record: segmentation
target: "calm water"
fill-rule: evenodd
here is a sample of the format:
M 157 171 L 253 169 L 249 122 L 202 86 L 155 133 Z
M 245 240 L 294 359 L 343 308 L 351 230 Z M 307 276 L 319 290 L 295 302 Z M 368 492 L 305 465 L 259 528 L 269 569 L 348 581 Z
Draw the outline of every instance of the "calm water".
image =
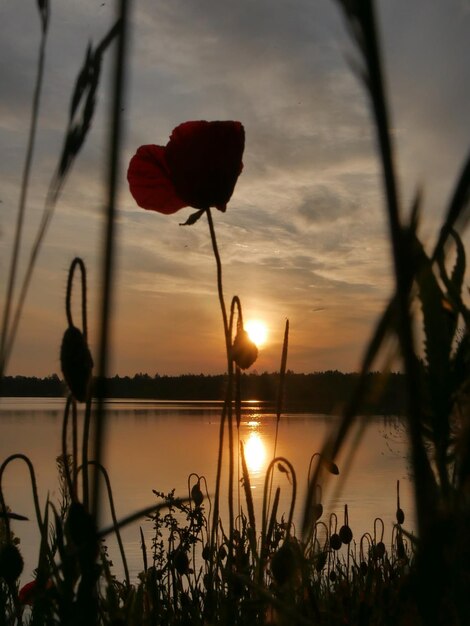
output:
M 184 497 L 188 495 L 188 476 L 193 472 L 206 477 L 210 494 L 214 492 L 221 408 L 215 403 L 167 403 L 148 401 L 110 401 L 107 405 L 107 442 L 104 461 L 112 482 L 118 519 L 155 502 L 154 490 L 167 492 L 174 488 L 176 495 Z M 369 419 L 353 458 L 346 452 L 337 460 L 341 476 L 331 478 L 322 495 L 325 512 L 322 519 L 327 522 L 329 513 L 335 511 L 342 526 L 344 505 L 348 504 L 350 525 L 357 541 L 366 530 L 374 534 L 374 520 L 378 515 L 385 521 L 385 543 L 390 541 L 396 506 L 396 480 L 400 480 L 401 507 L 405 511 L 407 528 L 413 530 L 412 488 L 409 477 L 404 430 L 397 420 Z M 12 453 L 25 453 L 35 466 L 42 507 L 48 494 L 53 502 L 60 500 L 55 459 L 60 454 L 62 418 L 64 405 L 63 399 L 1 398 L 0 403 L 0 462 Z M 294 521 L 299 527 L 310 459 L 320 449 L 337 418 L 310 414 L 285 414 L 280 421 L 277 455 L 286 457 L 295 468 L 298 484 L 298 496 Z M 245 404 L 239 435 L 245 446 L 257 516 L 260 525 L 265 470 L 273 455 L 276 418 L 257 403 Z M 5 472 L 3 485 L 6 501 L 12 510 L 35 519 L 29 477 L 25 464 L 16 460 Z M 38 534 L 34 521 L 13 523 L 14 532 L 21 537 L 21 549 L 25 560 L 24 581 L 29 580 L 37 562 Z M 150 547 L 152 532 L 151 522 L 143 520 L 126 528 L 123 537 L 132 577 L 142 570 L 139 530 L 140 524 Z M 287 511 L 291 490 L 285 474 L 276 471 L 275 477 L 282 490 L 281 506 Z M 107 542 L 118 576 L 122 572 L 114 539 L 110 536 Z M 110 522 L 108 506 L 103 504 L 101 525 Z M 224 488 L 227 484 L 226 471 L 221 481 Z M 224 469 L 228 462 L 228 453 L 224 452 Z

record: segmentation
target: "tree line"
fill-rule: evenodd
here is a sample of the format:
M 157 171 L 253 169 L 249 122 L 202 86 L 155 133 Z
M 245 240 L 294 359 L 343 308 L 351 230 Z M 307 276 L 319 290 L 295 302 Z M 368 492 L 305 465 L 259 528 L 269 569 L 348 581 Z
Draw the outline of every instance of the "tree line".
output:
M 224 400 L 227 379 L 225 375 L 184 374 L 179 376 L 155 375 L 138 373 L 131 377 L 113 376 L 106 381 L 106 394 L 109 398 L 171 400 Z M 331 371 L 301 374 L 288 371 L 286 375 L 283 402 L 285 408 L 293 410 L 306 410 L 323 413 L 338 413 L 352 396 L 358 375 L 354 373 L 344 373 L 337 371 Z M 402 374 L 392 373 L 385 376 L 378 373 L 370 373 L 368 377 L 368 389 L 360 411 L 388 415 L 404 413 L 404 380 Z M 0 397 L 60 397 L 67 394 L 66 383 L 55 374 L 44 378 L 17 376 L 7 376 L 0 382 Z M 240 389 L 242 400 L 257 400 L 273 404 L 277 402 L 279 383 L 279 373 L 242 373 Z

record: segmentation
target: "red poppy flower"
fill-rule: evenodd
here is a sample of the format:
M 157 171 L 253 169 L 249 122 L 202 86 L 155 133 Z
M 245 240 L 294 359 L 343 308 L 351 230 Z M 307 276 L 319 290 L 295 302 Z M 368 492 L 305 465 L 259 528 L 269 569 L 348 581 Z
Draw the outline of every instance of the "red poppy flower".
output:
M 202 209 L 215 207 L 224 212 L 243 167 L 242 158 L 244 147 L 244 127 L 239 121 L 192 121 L 181 124 L 174 129 L 167 146 L 145 145 L 140 147 L 130 161 L 127 176 L 131 193 L 140 207 L 166 214 L 171 214 L 186 206 Z
M 38 589 L 37 579 L 25 584 L 19 591 L 18 594 L 18 598 L 21 604 L 26 605 L 32 606 L 36 597 Z M 46 584 L 46 589 L 50 589 L 53 585 L 52 581 L 48 580 Z
M 33 600 L 36 592 L 37 584 L 36 579 L 24 585 L 18 592 L 18 596 L 20 603 L 26 605 L 26 604 L 31 605 L 33 604 Z

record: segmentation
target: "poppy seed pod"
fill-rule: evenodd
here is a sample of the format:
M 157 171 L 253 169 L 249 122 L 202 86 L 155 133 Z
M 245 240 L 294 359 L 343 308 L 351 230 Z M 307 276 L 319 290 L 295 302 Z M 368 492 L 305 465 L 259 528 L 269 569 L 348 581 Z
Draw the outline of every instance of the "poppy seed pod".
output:
M 334 550 L 339 551 L 342 545 L 342 541 L 339 535 L 340 534 L 335 533 L 331 535 L 330 540 L 330 547 Z
M 344 525 L 340 528 L 339 532 L 339 536 L 343 544 L 349 544 L 353 538 L 353 534 L 351 529 L 348 525 Z
M 224 560 L 227 556 L 227 551 L 224 545 L 221 545 L 218 551 L 218 557 L 220 560 Z
M 14 584 L 21 574 L 23 570 L 24 562 L 18 548 L 12 543 L 6 543 L 0 551 L 0 576 L 9 584 Z
M 297 568 L 298 562 L 297 555 L 294 546 L 290 541 L 286 540 L 283 544 L 272 557 L 270 567 L 273 578 L 278 585 L 282 585 L 293 578 L 294 575 Z
M 93 365 L 92 357 L 85 339 L 81 331 L 76 327 L 71 325 L 66 330 L 63 337 L 60 356 L 62 372 L 73 396 L 80 402 L 85 402 L 87 397 Z
M 232 347 L 231 356 L 236 365 L 242 369 L 247 369 L 255 362 L 258 356 L 258 347 L 252 342 L 247 333 L 243 328 L 239 328 L 235 337 Z
M 317 572 L 321 572 L 325 566 L 327 562 L 328 556 L 328 552 L 326 551 L 321 551 L 317 556 L 315 563 L 315 568 Z
M 181 576 L 189 572 L 189 559 L 187 553 L 183 549 L 179 548 L 175 552 L 173 556 L 173 562 L 176 570 Z
M 94 558 L 98 552 L 98 547 L 97 534 L 95 522 L 91 514 L 87 511 L 82 503 L 78 502 L 73 502 L 70 506 L 65 526 L 65 530 L 68 537 L 75 545 L 90 558 Z
M 383 541 L 379 541 L 375 547 L 374 552 L 375 557 L 380 559 L 384 557 L 385 555 L 386 550 L 385 545 Z

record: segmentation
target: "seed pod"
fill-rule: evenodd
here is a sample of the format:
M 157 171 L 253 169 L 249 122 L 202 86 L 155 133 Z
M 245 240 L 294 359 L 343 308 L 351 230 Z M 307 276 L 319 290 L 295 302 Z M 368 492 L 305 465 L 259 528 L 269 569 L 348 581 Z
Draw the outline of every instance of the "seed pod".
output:
M 405 519 L 405 515 L 403 510 L 401 509 L 400 504 L 400 487 L 399 480 L 397 480 L 397 505 L 396 518 L 399 525 L 403 524 Z
M 337 551 L 341 549 L 342 543 L 342 541 L 339 535 L 340 534 L 335 533 L 330 536 L 330 546 L 332 549 Z
M 218 556 L 220 560 L 224 560 L 225 559 L 227 555 L 227 551 L 224 545 L 221 545 L 218 551 Z
M 363 575 L 361 576 L 366 576 L 368 572 L 368 566 L 366 562 L 365 561 L 361 561 L 360 564 L 359 569 L 360 567 L 360 573 Z
M 329 574 L 329 578 L 331 582 L 335 582 L 337 578 L 337 574 L 336 574 L 335 570 L 331 570 Z
M 385 545 L 383 541 L 380 541 L 376 544 L 374 552 L 376 558 L 380 559 L 384 557 L 386 550 Z
M 95 522 L 91 514 L 87 511 L 82 503 L 78 502 L 73 502 L 70 506 L 65 526 L 65 531 L 68 538 L 79 550 L 82 556 L 89 561 L 94 559 L 97 555 L 98 551 L 98 544 L 96 527 Z
M 242 369 L 247 369 L 255 362 L 258 356 L 258 347 L 252 342 L 247 333 L 243 328 L 239 328 L 235 337 L 232 347 L 231 356 L 236 365 Z
M 211 550 L 209 545 L 207 544 L 206 544 L 203 549 L 202 552 L 202 558 L 206 561 L 208 561 L 210 559 L 211 555 Z
M 344 525 L 340 528 L 339 533 L 339 535 L 341 542 L 345 544 L 349 544 L 353 538 L 353 534 L 351 529 L 348 525 Z
M 352 541 L 353 535 L 351 528 L 349 527 L 348 508 L 347 503 L 344 508 L 344 525 L 340 528 L 339 535 L 342 542 L 347 545 Z
M 198 482 L 194 485 L 193 486 L 191 490 L 191 497 L 196 507 L 200 506 L 204 500 L 204 496 L 200 488 L 200 482 L 198 479 Z
M 2 547 L 0 551 L 0 575 L 9 585 L 14 584 L 21 574 L 23 570 L 24 562 L 19 549 L 14 544 L 9 542 Z
M 76 327 L 71 325 L 66 330 L 63 337 L 60 356 L 62 372 L 73 396 L 80 402 L 85 402 L 90 384 L 93 365 L 92 357 L 85 339 L 81 331 Z
M 179 548 L 174 552 L 173 557 L 173 561 L 176 571 L 181 575 L 187 574 L 189 571 L 189 559 L 187 553 L 183 549 Z
M 270 567 L 273 578 L 278 585 L 282 585 L 287 581 L 292 579 L 297 568 L 297 556 L 295 552 L 294 547 L 290 541 L 285 541 L 283 544 L 272 557 Z

